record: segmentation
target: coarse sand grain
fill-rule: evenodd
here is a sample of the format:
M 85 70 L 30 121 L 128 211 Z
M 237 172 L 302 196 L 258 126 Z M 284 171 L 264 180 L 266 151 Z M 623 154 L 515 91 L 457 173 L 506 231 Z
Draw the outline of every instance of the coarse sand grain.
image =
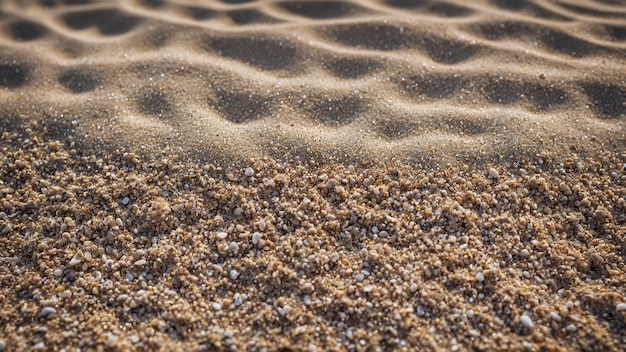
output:
M 1 330 L 7 350 L 53 349 L 194 350 L 413 350 L 417 349 L 556 350 L 622 350 L 626 345 L 624 242 L 626 218 L 626 154 L 607 153 L 597 158 L 555 162 L 548 154 L 510 165 L 497 165 L 498 178 L 491 169 L 448 168 L 436 171 L 399 166 L 373 167 L 280 163 L 268 157 L 250 162 L 254 177 L 245 169 L 230 169 L 170 160 L 145 161 L 132 154 L 84 155 L 70 143 L 49 139 L 41 127 L 30 127 L 22 134 L 4 132 L 1 141 L 0 266 Z

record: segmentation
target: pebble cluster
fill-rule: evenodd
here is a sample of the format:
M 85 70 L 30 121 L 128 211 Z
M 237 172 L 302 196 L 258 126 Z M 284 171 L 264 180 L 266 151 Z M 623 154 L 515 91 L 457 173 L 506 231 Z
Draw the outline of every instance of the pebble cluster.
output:
M 142 350 L 318 351 L 447 350 L 593 350 L 616 351 L 626 349 L 626 154 L 607 153 L 594 159 L 562 160 L 546 155 L 480 169 L 458 166 L 435 171 L 396 165 L 375 167 L 310 164 L 259 158 L 243 169 L 195 165 L 175 158 L 147 161 L 132 153 L 88 154 L 74 148 L 71 138 L 62 142 L 49 139 L 41 127 L 35 124 L 2 134 L 0 143 L 0 350 L 50 350 L 72 351 L 89 349 Z

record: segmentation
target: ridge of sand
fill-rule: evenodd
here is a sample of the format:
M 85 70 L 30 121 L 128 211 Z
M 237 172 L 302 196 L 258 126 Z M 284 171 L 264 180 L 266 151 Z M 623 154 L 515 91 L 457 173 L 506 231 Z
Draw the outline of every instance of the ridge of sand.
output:
M 94 1 L 29 3 L 4 1 L 1 8 L 4 17 L 0 39 L 3 113 L 23 121 L 42 116 L 63 126 L 73 124 L 74 140 L 91 149 L 121 149 L 154 155 L 163 150 L 204 162 L 242 161 L 263 154 L 286 160 L 294 156 L 326 162 L 393 161 L 416 164 L 484 163 L 507 154 L 512 160 L 522 155 L 576 148 L 591 154 L 604 149 L 624 150 L 625 74 L 624 8 L 612 3 L 516 1 L 464 2 L 446 1 L 262 1 L 208 2 L 201 6 L 186 2 Z

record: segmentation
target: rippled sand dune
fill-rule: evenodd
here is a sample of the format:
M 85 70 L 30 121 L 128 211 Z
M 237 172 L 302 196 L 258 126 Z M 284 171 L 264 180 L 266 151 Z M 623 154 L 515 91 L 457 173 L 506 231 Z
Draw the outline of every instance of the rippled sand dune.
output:
M 500 350 L 626 350 L 626 4 L 620 0 L 319 0 L 147 0 L 125 1 L 55 0 L 0 0 L 0 350 L 232 350 L 255 351 Z
M 295 156 L 323 161 L 389 161 L 439 163 L 493 160 L 498 157 L 576 148 L 592 151 L 624 148 L 625 82 L 625 9 L 617 3 L 564 1 L 554 2 L 508 1 L 475 2 L 399 1 L 231 1 L 200 2 L 171 1 L 79 1 L 3 2 L 1 67 L 3 109 L 16 123 L 41 116 L 88 145 L 109 149 L 130 148 L 155 153 L 166 147 L 180 155 L 203 161 L 243 159 L 264 154 L 283 159 Z

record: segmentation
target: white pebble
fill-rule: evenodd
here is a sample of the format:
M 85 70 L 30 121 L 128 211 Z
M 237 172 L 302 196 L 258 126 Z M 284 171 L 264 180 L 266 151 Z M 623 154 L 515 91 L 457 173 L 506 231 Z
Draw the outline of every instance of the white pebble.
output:
M 218 239 L 224 239 L 229 235 L 225 232 L 218 232 L 216 235 Z
M 45 344 L 42 342 L 41 342 L 37 343 L 37 344 L 33 346 L 33 350 L 44 350 L 45 348 Z
M 236 270 L 234 269 L 230 271 L 229 276 L 230 278 L 234 280 L 238 278 L 239 274 L 240 273 Z
M 70 266 L 74 266 L 79 264 L 83 261 L 78 257 L 73 257 L 69 263 Z
M 524 315 L 521 316 L 520 321 L 524 327 L 531 328 L 535 325 L 534 324 L 531 319 L 531 318 L 524 314 Z
M 311 297 L 309 295 L 305 295 L 303 298 L 303 303 L 306 305 L 310 305 L 312 302 Z
M 122 200 L 122 204 L 125 205 L 126 205 L 130 202 L 130 198 L 128 197 L 124 197 Z
M 576 328 L 573 324 L 569 324 L 566 328 L 567 331 L 571 333 L 572 331 L 573 333 L 576 329 Z
M 118 341 L 118 337 L 114 334 L 110 333 L 108 333 L 107 336 L 106 344 L 110 346 L 112 346 L 116 345 Z
M 489 171 L 489 174 L 492 178 L 497 179 L 500 177 L 499 172 L 494 168 L 489 168 L 488 173 Z
M 366 285 L 363 289 L 363 291 L 367 293 L 367 292 L 371 292 L 372 291 L 374 287 L 371 285 Z
M 483 282 L 485 278 L 483 273 L 481 272 L 480 272 L 476 275 L 476 278 L 479 282 Z
M 617 304 L 616 307 L 616 311 L 619 312 L 626 311 L 626 303 L 622 303 L 624 302 Z
M 258 227 L 260 231 L 265 231 L 266 227 L 266 223 L 262 218 L 260 221 L 259 219 Z
M 550 313 L 551 318 L 556 321 L 558 322 L 562 321 L 562 317 L 557 313 L 553 311 L 553 312 Z
M 248 167 L 245 171 L 244 173 L 246 175 L 244 176 L 251 177 L 255 175 L 255 170 L 250 167 Z
M 127 272 L 126 277 L 128 281 L 132 281 L 134 280 L 134 276 L 130 273 L 128 273 Z
M 220 304 L 216 302 L 212 303 L 212 305 L 213 309 L 218 311 L 222 309 L 222 308 L 221 304 Z
M 56 314 L 56 310 L 54 308 L 50 307 L 44 307 L 41 311 L 41 315 L 44 316 L 44 317 L 52 314 Z
M 231 242 L 228 247 L 229 251 L 233 252 L 237 252 L 239 249 L 239 247 L 237 243 L 235 242 Z
M 378 227 L 376 226 L 372 226 L 371 231 L 373 234 L 377 234 L 379 231 Z
M 147 261 L 143 259 L 139 260 L 138 260 L 133 264 L 136 266 L 141 266 L 146 265 Z
M 131 335 L 130 337 L 130 341 L 134 344 L 138 343 L 140 339 L 139 338 L 139 337 L 135 335 Z
M 260 233 L 256 232 L 254 234 L 253 232 L 252 238 L 252 242 L 255 246 L 256 245 L 258 244 L 261 237 Z
M 315 291 L 315 289 L 314 285 L 309 282 L 305 282 L 302 286 L 302 291 L 307 292 L 311 292 Z
M 409 287 L 411 293 L 413 293 L 417 291 L 418 287 L 416 283 L 414 283 L 410 285 L 410 289 Z

